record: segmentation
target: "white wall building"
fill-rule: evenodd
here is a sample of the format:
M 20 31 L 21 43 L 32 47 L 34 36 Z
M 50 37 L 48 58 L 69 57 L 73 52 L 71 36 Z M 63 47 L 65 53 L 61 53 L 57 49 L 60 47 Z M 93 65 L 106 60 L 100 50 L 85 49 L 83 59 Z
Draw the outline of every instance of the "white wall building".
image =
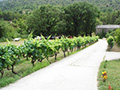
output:
M 106 34 L 109 30 L 112 30 L 120 28 L 120 25 L 99 25 L 97 26 L 96 27 L 96 34 L 99 33 L 101 33 L 103 30 Z

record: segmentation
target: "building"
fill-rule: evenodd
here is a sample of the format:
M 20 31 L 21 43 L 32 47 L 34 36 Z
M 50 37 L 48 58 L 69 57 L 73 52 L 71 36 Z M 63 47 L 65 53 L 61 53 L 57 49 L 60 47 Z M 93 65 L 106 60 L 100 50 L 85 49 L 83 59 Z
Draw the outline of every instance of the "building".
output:
M 110 30 L 112 30 L 120 28 L 120 25 L 100 25 L 96 26 L 96 34 L 99 33 L 105 32 L 106 33 Z

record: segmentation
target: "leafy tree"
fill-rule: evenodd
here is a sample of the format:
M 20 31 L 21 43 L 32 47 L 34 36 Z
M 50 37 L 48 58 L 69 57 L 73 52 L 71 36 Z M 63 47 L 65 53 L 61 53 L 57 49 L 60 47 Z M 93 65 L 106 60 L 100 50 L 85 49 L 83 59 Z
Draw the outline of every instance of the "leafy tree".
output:
M 103 25 L 103 23 L 98 17 L 96 20 L 96 25 Z
M 0 20 L 0 39 L 4 34 L 4 32 L 5 28 L 3 20 Z
M 18 20 L 14 20 L 13 22 L 13 26 L 15 26 L 17 31 L 18 32 L 20 37 L 23 38 L 27 38 L 28 34 L 27 31 L 28 27 L 26 23 L 26 20 L 20 19 Z
M 75 3 L 80 2 L 87 2 L 93 4 L 97 6 L 101 9 L 101 11 L 105 12 L 109 12 L 116 11 L 120 9 L 120 4 L 119 6 L 120 0 L 3 0 L 1 1 L 0 2 L 0 7 L 2 11 L 7 11 L 18 12 L 23 13 L 25 11 L 30 11 L 36 9 L 41 5 L 48 5 L 46 4 L 55 5 L 59 5 L 64 6 Z
M 101 12 L 100 19 L 103 23 L 104 24 L 120 24 L 120 11 L 116 11 L 116 12 L 102 13 Z
M 14 27 L 9 24 L 9 23 L 2 20 L 0 20 L 0 41 L 5 41 L 7 37 L 9 40 L 10 40 L 16 37 L 17 37 L 18 34 Z
M 120 25 L 120 16 L 115 20 L 115 24 L 116 24 Z
M 43 34 L 44 35 L 48 35 L 53 34 L 54 35 L 55 34 L 55 30 L 54 30 L 57 24 L 60 20 L 59 16 L 61 11 L 60 11 L 59 7 L 55 6 L 48 5 L 46 6 L 42 6 L 38 9 L 32 13 L 33 14 L 29 16 L 27 20 L 28 25 L 29 29 L 28 33 L 29 32 L 33 31 L 33 34 L 38 35 Z
M 96 19 L 96 18 L 98 15 L 99 14 L 97 8 L 90 4 L 86 3 L 75 3 L 75 4 L 67 6 L 64 10 L 65 10 L 64 17 L 66 24 L 66 31 L 71 35 L 73 35 L 78 36 L 79 34 L 82 35 L 89 35 L 87 34 L 91 35 L 91 33 L 95 31 Z
M 25 18 L 27 16 L 24 14 L 14 13 L 9 11 L 5 12 L 0 11 L 0 19 L 3 19 L 7 21 L 13 21 L 15 19 Z

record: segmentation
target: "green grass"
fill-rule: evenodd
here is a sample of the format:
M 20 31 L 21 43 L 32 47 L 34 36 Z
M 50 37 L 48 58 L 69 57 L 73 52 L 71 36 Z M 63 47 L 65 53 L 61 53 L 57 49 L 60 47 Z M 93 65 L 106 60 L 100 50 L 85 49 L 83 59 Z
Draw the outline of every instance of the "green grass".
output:
M 110 90 L 108 88 L 110 83 L 111 87 L 113 87 L 113 90 L 120 90 L 120 60 L 114 60 L 112 61 L 106 61 L 108 62 L 104 61 L 102 62 L 100 68 L 99 67 L 98 79 L 99 81 L 98 90 Z M 103 71 L 106 71 L 107 73 L 108 78 L 106 82 L 103 82 L 101 79 L 101 75 Z M 106 66 L 106 68 L 103 67 Z
M 10 41 L 10 43 L 18 46 L 23 44 L 25 39 L 21 39 L 20 41 Z M 0 45 L 7 45 L 9 43 L 7 42 L 0 42 Z
M 26 59 L 23 58 L 19 63 L 20 64 L 16 64 L 15 68 L 15 72 L 16 72 L 20 75 L 16 75 L 11 72 L 11 69 L 9 72 L 6 68 L 4 71 L 5 71 L 3 78 L 0 78 L 0 88 L 5 87 L 3 86 L 9 85 L 9 84 L 14 82 L 20 79 L 21 78 L 22 78 L 32 73 L 45 67 L 51 64 L 45 59 L 44 58 L 43 62 L 36 62 L 34 68 L 31 63 L 31 62 L 26 60 Z M 56 61 L 54 60 L 54 56 L 49 58 L 50 62 L 54 63 L 54 62 L 58 61 L 64 58 L 62 50 L 57 56 L 57 60 Z M 71 55 L 80 51 L 88 47 L 90 46 L 88 46 L 83 48 L 82 48 L 79 50 L 78 51 L 75 47 L 74 51 L 69 53 L 69 55 L 68 54 L 66 51 L 66 56 L 67 56 Z

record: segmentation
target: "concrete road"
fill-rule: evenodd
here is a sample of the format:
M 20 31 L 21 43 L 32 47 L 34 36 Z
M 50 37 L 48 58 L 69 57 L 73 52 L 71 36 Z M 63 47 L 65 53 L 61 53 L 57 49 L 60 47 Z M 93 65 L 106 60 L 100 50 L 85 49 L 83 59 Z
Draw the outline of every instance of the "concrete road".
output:
M 91 46 L 79 52 L 53 64 L 52 64 L 45 68 L 35 72 L 30 75 L 27 76 L 19 80 L 13 84 L 11 84 L 8 86 L 4 88 L 0 89 L 1 90 L 97 90 L 97 75 L 100 64 L 103 59 L 103 58 L 105 55 L 107 47 L 107 43 L 106 40 L 99 40 L 98 42 Z
M 107 50 L 105 60 L 109 60 L 107 61 L 114 60 L 119 60 L 120 58 L 120 52 L 108 52 Z

